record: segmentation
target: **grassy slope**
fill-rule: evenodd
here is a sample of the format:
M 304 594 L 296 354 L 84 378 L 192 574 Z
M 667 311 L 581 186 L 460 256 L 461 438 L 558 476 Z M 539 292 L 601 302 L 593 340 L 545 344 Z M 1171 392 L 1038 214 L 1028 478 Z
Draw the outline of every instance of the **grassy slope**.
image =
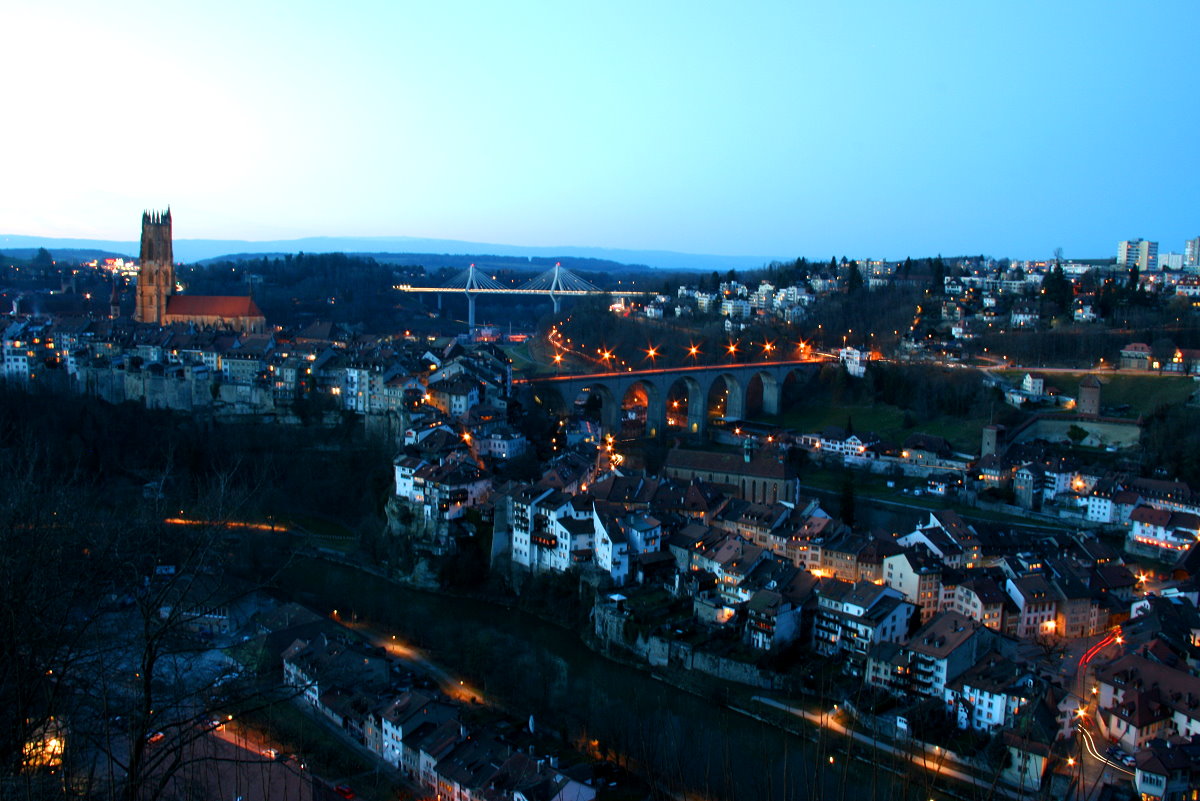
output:
M 1196 388 L 1194 380 L 1188 377 L 1139 375 L 1123 375 L 1119 373 L 1110 373 L 1098 376 L 1102 382 L 1101 401 L 1103 406 L 1116 406 L 1128 404 L 1135 415 L 1151 413 L 1163 405 L 1172 405 L 1185 402 Z M 1054 386 L 1067 396 L 1078 397 L 1078 383 L 1088 374 L 1084 372 L 1072 373 L 1043 373 L 1047 386 Z M 997 371 L 1008 381 L 1018 384 L 1027 372 L 1039 372 L 1022 370 L 1018 371 Z
M 910 434 L 918 432 L 941 436 L 947 439 L 957 451 L 978 453 L 981 428 L 989 422 L 986 418 L 956 418 L 943 416 L 913 428 L 903 427 L 904 411 L 894 406 L 880 404 L 849 406 L 801 406 L 793 407 L 773 421 L 782 426 L 802 432 L 817 432 L 830 425 L 846 426 L 848 418 L 857 432 L 873 431 L 885 439 L 899 445 Z

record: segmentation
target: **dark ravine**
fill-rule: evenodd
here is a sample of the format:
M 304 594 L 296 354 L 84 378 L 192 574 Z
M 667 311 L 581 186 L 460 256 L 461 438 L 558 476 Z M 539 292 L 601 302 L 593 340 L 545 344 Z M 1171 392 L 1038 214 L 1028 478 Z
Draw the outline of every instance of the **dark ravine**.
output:
M 793 732 L 749 710 L 731 709 L 689 687 L 677 686 L 670 676 L 591 650 L 581 636 L 564 636 L 564 628 L 530 613 L 485 600 L 437 593 L 401 585 L 360 567 L 300 557 L 280 579 L 282 593 L 325 610 L 337 609 L 388 630 L 425 649 L 509 709 L 526 710 L 577 748 L 617 760 L 653 782 L 661 793 L 678 798 L 739 801 L 827 799 L 984 798 L 971 787 L 954 787 L 952 793 L 935 788 L 928 776 L 915 775 L 889 755 L 853 753 L 864 760 L 847 758 L 846 743 L 839 737 L 800 724 Z

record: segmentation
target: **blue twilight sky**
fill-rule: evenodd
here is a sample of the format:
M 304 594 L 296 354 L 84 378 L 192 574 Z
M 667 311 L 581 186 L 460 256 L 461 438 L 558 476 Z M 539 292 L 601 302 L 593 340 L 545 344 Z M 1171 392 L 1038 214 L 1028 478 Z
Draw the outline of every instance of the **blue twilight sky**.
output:
M 436 237 L 522 245 L 575 245 L 786 257 L 886 257 L 970 253 L 1041 259 L 1061 245 L 1069 256 L 1111 256 L 1120 238 L 1159 239 L 1161 251 L 1182 251 L 1184 238 L 1200 235 L 1200 55 L 1195 48 L 1199 2 L 919 2 L 436 2 L 352 2 L 5 0 L 0 51 L 0 233 L 133 239 L 142 208 L 173 206 L 178 238 L 272 239 L 316 235 Z

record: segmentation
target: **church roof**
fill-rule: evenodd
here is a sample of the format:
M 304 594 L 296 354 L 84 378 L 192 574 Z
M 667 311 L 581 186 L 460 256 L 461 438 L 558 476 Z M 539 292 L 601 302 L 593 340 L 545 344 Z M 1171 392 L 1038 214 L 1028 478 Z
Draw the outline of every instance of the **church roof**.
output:
M 264 316 L 250 296 L 201 296 L 173 295 L 168 298 L 166 311 L 166 315 L 173 315 L 195 317 L 218 317 L 223 318 L 260 317 Z

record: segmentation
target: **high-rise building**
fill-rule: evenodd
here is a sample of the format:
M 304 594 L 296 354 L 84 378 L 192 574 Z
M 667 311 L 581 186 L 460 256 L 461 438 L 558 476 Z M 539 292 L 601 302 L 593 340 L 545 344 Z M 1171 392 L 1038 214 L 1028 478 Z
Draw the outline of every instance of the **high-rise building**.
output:
M 1158 243 L 1140 239 L 1119 241 L 1116 266 L 1131 269 L 1136 266 L 1140 272 L 1148 272 L 1157 269 L 1157 261 Z
M 1200 266 L 1200 236 L 1195 238 L 1186 240 L 1184 257 L 1185 266 L 1189 267 Z

